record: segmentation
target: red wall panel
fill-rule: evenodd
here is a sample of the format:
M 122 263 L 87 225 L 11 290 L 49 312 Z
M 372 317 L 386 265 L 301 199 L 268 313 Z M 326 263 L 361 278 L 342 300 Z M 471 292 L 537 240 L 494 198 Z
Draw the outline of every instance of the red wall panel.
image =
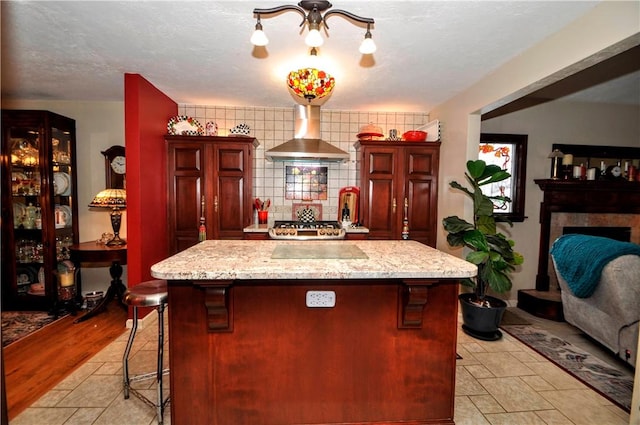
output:
M 126 181 L 127 199 L 128 285 L 133 286 L 141 282 L 151 279 L 150 270 L 151 265 L 167 257 L 168 253 L 167 231 L 166 156 L 164 137 L 167 131 L 167 123 L 171 117 L 177 115 L 177 104 L 140 75 L 136 74 L 125 74 L 125 143 L 127 159 Z

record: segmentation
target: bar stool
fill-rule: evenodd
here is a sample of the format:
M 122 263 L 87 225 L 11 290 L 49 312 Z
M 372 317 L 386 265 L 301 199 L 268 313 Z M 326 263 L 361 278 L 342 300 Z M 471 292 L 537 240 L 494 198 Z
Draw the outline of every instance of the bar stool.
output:
M 169 369 L 163 369 L 164 321 L 164 312 L 168 299 L 167 280 L 152 280 L 141 283 L 126 290 L 123 297 L 123 302 L 127 305 L 133 307 L 133 323 L 124 354 L 123 359 L 123 372 L 124 398 L 128 400 L 130 393 L 156 409 L 158 424 L 162 424 L 165 406 L 169 401 L 169 397 L 163 400 L 163 376 L 169 373 Z M 157 365 L 156 371 L 129 377 L 129 356 L 137 330 L 138 312 L 138 307 L 155 307 L 158 314 L 158 332 Z M 130 385 L 133 382 L 145 380 L 156 378 L 157 388 L 157 399 L 154 403 Z

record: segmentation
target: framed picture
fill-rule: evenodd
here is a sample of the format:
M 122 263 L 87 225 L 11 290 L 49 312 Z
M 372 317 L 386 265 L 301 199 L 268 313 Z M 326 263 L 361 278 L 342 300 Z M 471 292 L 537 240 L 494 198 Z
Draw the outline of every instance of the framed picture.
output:
M 483 160 L 488 164 L 497 165 L 511 174 L 510 178 L 503 181 L 483 186 L 483 192 L 489 196 L 507 196 L 512 202 L 502 202 L 494 204 L 494 212 L 505 216 L 513 222 L 522 222 L 526 217 L 524 216 L 526 173 L 527 135 L 482 133 L 480 138 L 478 158 Z

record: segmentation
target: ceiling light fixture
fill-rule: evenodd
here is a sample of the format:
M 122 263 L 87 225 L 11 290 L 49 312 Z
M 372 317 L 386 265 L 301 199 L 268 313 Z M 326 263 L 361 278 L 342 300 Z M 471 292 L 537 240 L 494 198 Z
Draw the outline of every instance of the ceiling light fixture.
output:
M 365 33 L 365 37 L 359 48 L 360 53 L 365 54 L 371 54 L 375 52 L 376 50 L 376 46 L 372 39 L 372 36 L 370 30 L 370 25 L 367 25 L 367 32 Z
M 260 16 L 258 16 L 257 22 L 255 28 L 255 30 L 251 37 L 251 43 L 256 46 L 266 46 L 268 43 L 268 39 L 266 35 L 263 30 L 262 25 L 260 21 Z
M 375 23 L 373 19 L 359 16 L 347 11 L 337 9 L 328 11 L 323 15 L 321 13 L 333 6 L 329 1 L 319 0 L 304 0 L 299 2 L 297 6 L 293 5 L 284 5 L 266 9 L 260 8 L 256 8 L 252 11 L 257 18 L 255 30 L 251 38 L 251 43 L 256 46 L 264 46 L 268 43 L 268 39 L 262 29 L 262 25 L 260 19 L 262 15 L 271 15 L 278 14 L 282 12 L 293 11 L 300 13 L 303 18 L 300 27 L 304 26 L 307 21 L 309 32 L 305 38 L 305 43 L 310 47 L 320 47 L 324 41 L 320 32 L 320 29 L 323 25 L 325 29 L 329 29 L 326 21 L 329 16 L 336 14 L 356 22 L 367 24 L 367 30 L 363 41 L 359 50 L 362 54 L 371 54 L 375 52 L 376 46 L 372 39 L 370 28 Z
M 290 72 L 287 78 L 287 82 L 290 89 L 298 96 L 305 99 L 310 103 L 314 99 L 319 99 L 323 98 L 331 93 L 335 85 L 335 79 L 330 75 L 327 72 L 313 68 L 305 68 Z

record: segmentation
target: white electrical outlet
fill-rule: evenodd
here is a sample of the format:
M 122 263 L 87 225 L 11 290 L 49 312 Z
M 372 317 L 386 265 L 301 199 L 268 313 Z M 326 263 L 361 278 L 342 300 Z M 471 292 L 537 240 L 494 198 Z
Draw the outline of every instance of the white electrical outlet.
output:
M 335 307 L 336 301 L 336 296 L 334 291 L 306 291 L 306 306 L 313 308 L 328 308 Z

